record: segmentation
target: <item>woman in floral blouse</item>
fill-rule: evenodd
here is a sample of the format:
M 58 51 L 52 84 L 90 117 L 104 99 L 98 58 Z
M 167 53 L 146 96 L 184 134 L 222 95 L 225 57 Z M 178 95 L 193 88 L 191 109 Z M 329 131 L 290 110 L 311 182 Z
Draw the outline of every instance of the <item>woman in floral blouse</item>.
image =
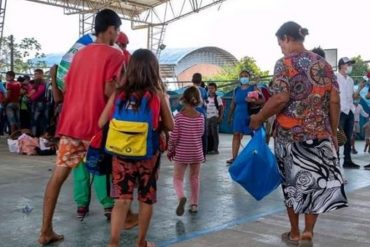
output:
M 276 62 L 272 88 L 273 95 L 258 114 L 251 117 L 250 128 L 255 129 L 264 121 L 276 113 L 275 151 L 280 171 L 283 177 L 282 187 L 291 227 L 290 231 L 282 234 L 282 238 L 285 242 L 301 246 L 313 246 L 313 229 L 319 214 L 347 206 L 347 200 L 344 190 L 344 185 L 336 152 L 338 148 L 336 137 L 340 108 L 338 85 L 331 66 L 320 56 L 305 49 L 303 43 L 308 30 L 293 22 L 287 22 L 281 26 L 276 35 L 284 57 Z M 305 214 L 305 228 L 302 233 L 299 231 L 299 214 Z

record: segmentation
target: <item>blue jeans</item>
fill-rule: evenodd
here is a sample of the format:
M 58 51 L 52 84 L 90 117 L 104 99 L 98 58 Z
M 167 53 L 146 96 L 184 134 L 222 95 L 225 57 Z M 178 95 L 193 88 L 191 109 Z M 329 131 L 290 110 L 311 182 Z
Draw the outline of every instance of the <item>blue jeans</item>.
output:
M 10 126 L 14 128 L 13 129 L 12 131 L 20 127 L 20 108 L 19 103 L 8 103 L 6 107 L 6 115 Z
M 206 132 L 207 134 L 207 151 L 218 151 L 219 141 L 218 117 L 214 116 L 216 117 L 207 118 L 206 124 L 207 124 Z
M 353 132 L 354 122 L 354 115 L 351 110 L 349 113 L 350 114 L 346 114 L 342 112 L 341 111 L 340 118 L 340 126 L 343 130 L 346 136 L 347 140 L 347 141 L 344 146 L 344 163 L 348 162 L 352 162 L 351 155 L 351 140 Z
M 31 110 L 32 118 L 31 123 L 33 135 L 37 136 L 37 137 L 41 135 L 45 132 L 48 125 L 48 117 L 47 106 L 45 102 L 32 102 L 32 112 Z

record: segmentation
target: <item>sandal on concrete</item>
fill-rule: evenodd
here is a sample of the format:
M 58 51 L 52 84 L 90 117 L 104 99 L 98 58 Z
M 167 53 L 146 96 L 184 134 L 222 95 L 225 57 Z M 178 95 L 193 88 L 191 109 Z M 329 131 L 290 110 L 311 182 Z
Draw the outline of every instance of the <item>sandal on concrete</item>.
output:
M 196 214 L 198 211 L 198 206 L 196 204 L 192 204 L 189 209 L 189 213 L 194 214 Z
M 286 232 L 282 234 L 281 237 L 282 241 L 288 244 L 293 245 L 299 245 L 299 240 L 294 240 L 290 238 L 290 232 Z
M 176 215 L 178 216 L 182 216 L 184 213 L 185 209 L 184 209 L 187 199 L 184 197 L 183 197 L 179 200 L 178 205 L 176 211 Z
M 234 162 L 234 158 L 232 158 L 228 160 L 225 162 L 230 165 Z

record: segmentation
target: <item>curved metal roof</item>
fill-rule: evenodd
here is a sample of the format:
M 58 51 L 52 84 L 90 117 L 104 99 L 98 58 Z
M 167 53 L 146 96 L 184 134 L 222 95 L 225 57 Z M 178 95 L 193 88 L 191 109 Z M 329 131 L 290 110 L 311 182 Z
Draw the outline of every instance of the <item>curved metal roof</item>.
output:
M 166 64 L 171 65 L 176 64 L 184 57 L 188 54 L 195 50 L 199 49 L 197 48 L 168 48 L 170 49 L 165 49 L 161 52 L 160 61 L 159 59 L 160 64 Z
M 159 59 L 160 64 L 171 65 L 177 65 L 181 60 L 190 55 L 197 52 L 210 51 L 215 52 L 213 53 L 218 53 L 222 56 L 227 60 L 234 62 L 237 62 L 237 59 L 230 53 L 225 50 L 222 49 L 217 47 L 213 47 L 209 46 L 210 47 L 186 48 L 180 48 L 166 49 L 161 52 L 160 61 Z

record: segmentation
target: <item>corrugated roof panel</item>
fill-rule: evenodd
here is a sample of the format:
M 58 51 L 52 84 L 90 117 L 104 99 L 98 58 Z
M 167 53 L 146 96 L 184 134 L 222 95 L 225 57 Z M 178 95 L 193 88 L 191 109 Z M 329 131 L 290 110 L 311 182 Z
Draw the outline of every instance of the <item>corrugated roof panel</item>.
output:
M 179 49 L 173 48 L 169 48 L 171 49 L 166 49 L 161 52 L 160 59 L 160 64 L 176 64 L 185 56 L 191 52 L 199 48 L 177 48 Z

